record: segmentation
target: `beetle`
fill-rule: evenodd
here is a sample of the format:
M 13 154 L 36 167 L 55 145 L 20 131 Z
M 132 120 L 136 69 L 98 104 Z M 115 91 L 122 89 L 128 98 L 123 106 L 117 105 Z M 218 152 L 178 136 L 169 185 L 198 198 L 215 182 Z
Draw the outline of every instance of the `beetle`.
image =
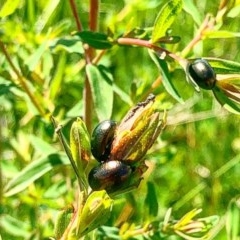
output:
M 187 73 L 188 73 L 190 78 L 201 88 L 205 89 L 206 90 L 210 90 L 214 88 L 216 81 L 216 75 L 213 69 L 206 59 L 199 58 L 201 59 L 196 59 L 196 60 L 188 64 L 187 69 Z
M 96 190 L 100 190 L 104 189 L 109 193 L 114 192 L 118 190 L 126 183 L 130 176 L 133 170 L 130 166 L 118 160 L 111 160 L 106 162 L 105 162 L 93 168 L 90 172 L 88 176 L 88 181 L 91 188 L 96 191 Z
M 92 154 L 98 161 L 102 162 L 107 161 L 110 154 L 112 142 L 113 142 L 115 131 L 117 126 L 117 122 L 115 121 L 110 120 L 107 120 L 100 122 L 95 128 L 92 133 L 91 142 L 91 150 Z

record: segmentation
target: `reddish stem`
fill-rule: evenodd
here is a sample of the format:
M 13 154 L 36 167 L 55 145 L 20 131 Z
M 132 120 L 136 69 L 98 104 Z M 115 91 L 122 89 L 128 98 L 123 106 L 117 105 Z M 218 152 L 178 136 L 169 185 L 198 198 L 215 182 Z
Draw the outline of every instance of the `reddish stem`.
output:
M 77 26 L 77 30 L 80 31 L 82 31 L 83 30 L 81 22 L 77 12 L 77 7 L 74 0 L 69 0 L 72 12 Z
M 90 30 L 95 31 L 96 31 L 98 24 L 98 19 L 99 5 L 99 1 L 97 0 L 91 0 L 90 3 L 90 13 L 89 26 Z
M 117 41 L 118 44 L 123 45 L 133 45 L 137 46 L 146 47 L 146 48 L 154 50 L 161 58 L 161 56 L 164 58 L 166 54 L 167 55 L 174 59 L 180 63 L 185 62 L 186 60 L 165 49 L 160 47 L 153 44 L 149 41 L 140 39 L 128 38 L 118 38 Z

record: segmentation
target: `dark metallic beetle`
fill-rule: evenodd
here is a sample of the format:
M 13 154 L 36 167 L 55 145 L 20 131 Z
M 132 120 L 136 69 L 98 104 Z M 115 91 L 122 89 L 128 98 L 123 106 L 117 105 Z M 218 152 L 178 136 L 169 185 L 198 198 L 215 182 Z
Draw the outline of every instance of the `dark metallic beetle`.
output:
M 92 154 L 97 160 L 101 162 L 103 161 L 107 161 L 108 158 L 110 153 L 112 141 L 113 141 L 114 136 L 117 124 L 115 121 L 109 120 L 105 120 L 97 125 L 93 131 L 91 139 L 91 150 Z
M 100 190 L 104 189 L 109 193 L 119 190 L 128 179 L 132 172 L 132 168 L 124 163 L 120 161 L 116 160 L 112 160 L 103 163 L 96 167 L 91 170 L 89 174 L 88 179 L 89 184 L 93 191 L 94 190 Z
M 188 64 L 187 71 L 190 76 L 192 79 L 199 87 L 207 90 L 211 90 L 215 86 L 216 80 L 216 75 L 213 69 L 209 63 L 206 60 L 202 59 L 196 59 L 196 60 Z

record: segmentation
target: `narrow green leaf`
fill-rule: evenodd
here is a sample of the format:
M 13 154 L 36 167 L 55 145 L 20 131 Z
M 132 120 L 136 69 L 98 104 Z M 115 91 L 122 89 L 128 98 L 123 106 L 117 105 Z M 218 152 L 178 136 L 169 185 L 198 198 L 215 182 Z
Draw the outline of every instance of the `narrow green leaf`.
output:
M 226 221 L 226 227 L 228 238 L 230 240 L 239 240 L 240 238 L 240 201 L 239 197 L 234 199 L 229 203 L 229 204 L 227 212 Z
M 12 14 L 16 10 L 19 5 L 21 1 L 19 0 L 7 0 L 3 6 L 2 7 L 0 11 L 0 17 L 5 17 Z
M 54 75 L 51 81 L 50 88 L 50 98 L 54 100 L 56 96 L 61 88 L 62 83 L 65 70 L 66 60 L 66 52 L 61 52 L 57 66 L 56 66 L 54 71 Z
M 82 54 L 84 52 L 83 49 L 82 42 L 77 38 L 72 37 L 70 38 L 61 38 L 53 41 L 50 46 L 50 49 L 56 53 L 60 51 L 64 50 L 69 53 L 78 53 Z
M 202 13 L 197 7 L 195 3 L 191 0 L 183 0 L 183 8 L 186 12 L 192 16 L 193 21 L 195 21 L 196 22 L 198 26 L 200 26 L 203 18 Z
M 53 154 L 52 153 L 56 152 L 56 148 L 54 148 L 54 146 L 45 141 L 41 138 L 34 135 L 30 135 L 29 138 L 31 143 L 36 151 L 40 154 L 44 153 L 45 157 L 47 155 Z
M 113 84 L 113 89 L 116 94 L 126 103 L 130 106 L 134 105 L 133 104 L 132 100 L 131 99 L 127 93 L 126 93 L 119 87 L 115 84 Z
M 4 192 L 4 196 L 6 197 L 11 196 L 15 194 L 20 192 L 25 189 L 32 183 L 48 172 L 55 167 L 61 165 L 70 163 L 66 155 L 52 154 L 51 155 L 45 156 L 39 159 L 32 162 L 19 173 L 15 178 L 11 179 L 5 187 Z
M 89 79 L 90 84 L 94 103 L 95 109 L 98 117 L 100 121 L 110 118 L 112 113 L 113 101 L 113 89 L 112 84 L 113 80 L 111 75 L 107 70 L 107 69 L 102 66 L 96 66 L 89 64 L 86 67 L 86 72 Z
M 209 31 L 205 31 L 204 34 L 205 37 L 213 39 L 218 38 L 218 39 L 221 38 L 225 39 L 228 38 L 233 38 L 240 37 L 240 33 L 239 32 L 235 32 L 224 30 L 219 30 L 213 31 L 215 30 L 211 30 Z
M 170 0 L 163 6 L 158 15 L 156 19 L 153 27 L 152 40 L 153 43 L 158 42 L 158 39 L 166 35 L 166 31 L 170 28 L 174 21 L 177 15 L 181 12 L 182 8 L 182 1 L 180 0 Z
M 184 101 L 177 91 L 172 83 L 169 71 L 168 72 L 168 67 L 166 61 L 161 59 L 155 54 L 151 51 L 149 51 L 149 53 L 152 59 L 155 63 L 160 71 L 162 75 L 163 83 L 164 86 L 170 95 L 178 101 L 178 102 L 183 103 Z
M 36 67 L 39 63 L 40 59 L 46 50 L 47 48 L 47 43 L 46 41 L 42 43 L 34 52 L 30 57 L 26 59 L 25 63 L 28 67 L 30 71 L 34 71 Z
M 87 31 L 84 31 L 76 33 L 77 36 L 81 38 L 79 39 L 84 43 L 86 43 L 90 46 L 96 49 L 107 49 L 112 47 L 113 45 L 113 44 L 109 39 L 108 35 L 102 33 L 96 32 Z
M 74 209 L 72 205 L 68 206 L 58 214 L 55 225 L 55 229 L 54 230 L 56 239 L 61 239 L 62 235 L 63 237 L 64 232 L 67 228 L 70 222 L 74 212 Z
M 156 193 L 154 184 L 150 182 L 147 182 L 147 195 L 145 199 L 145 204 L 148 208 L 149 210 L 149 214 L 152 216 L 157 216 L 158 212 L 158 200 L 157 195 Z
M 7 214 L 1 214 L 0 221 L 1 225 L 1 232 L 3 228 L 4 230 L 4 231 L 12 235 L 12 236 L 19 237 L 21 238 L 19 239 L 29 239 L 30 235 L 29 228 L 30 230 L 30 228 L 29 224 L 25 222 L 15 218 Z M 16 238 L 18 239 L 20 238 Z
M 214 71 L 218 74 L 227 74 L 227 73 L 231 74 L 235 74 L 235 73 L 239 74 L 240 70 L 240 63 L 224 59 L 216 58 L 209 58 L 207 57 L 205 58 L 214 69 Z
M 228 97 L 224 92 L 224 91 L 217 87 L 216 86 L 213 90 L 215 97 L 222 106 L 227 110 L 232 113 L 236 114 L 240 114 L 240 104 L 233 100 Z
M 60 2 L 60 0 L 53 0 L 55 1 L 49 0 L 44 9 L 43 13 L 41 14 L 36 22 L 35 26 L 38 32 L 41 32 L 44 28 L 52 15 L 56 9 L 58 5 Z

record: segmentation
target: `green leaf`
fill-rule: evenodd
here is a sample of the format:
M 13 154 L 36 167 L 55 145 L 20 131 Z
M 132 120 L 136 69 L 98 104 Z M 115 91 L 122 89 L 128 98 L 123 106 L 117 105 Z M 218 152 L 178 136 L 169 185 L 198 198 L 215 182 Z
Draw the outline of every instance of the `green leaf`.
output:
M 177 15 L 181 12 L 182 8 L 182 1 L 180 0 L 171 0 L 167 2 L 160 11 L 155 21 L 153 28 L 152 38 L 152 42 L 155 43 L 162 37 L 166 35 L 167 30 L 170 28 L 174 21 Z
M 149 51 L 149 53 L 153 61 L 154 61 L 158 68 L 161 72 L 163 81 L 163 84 L 166 89 L 170 95 L 178 101 L 178 102 L 183 103 L 184 101 L 177 91 L 172 83 L 170 75 L 166 61 L 161 59 L 155 54 L 151 51 Z
M 97 115 L 100 121 L 110 118 L 112 113 L 113 101 L 113 92 L 112 81 L 113 83 L 112 77 L 108 71 L 107 73 L 107 69 L 102 66 L 96 66 L 89 64 L 86 67 L 86 72 L 89 80 L 92 93 L 93 99 L 94 104 Z
M 61 239 L 70 222 L 74 212 L 74 209 L 72 205 L 68 206 L 58 214 L 56 221 L 55 228 L 54 230 L 56 239 Z
M 192 16 L 193 21 L 195 21 L 200 27 L 202 20 L 202 15 L 201 13 L 203 12 L 199 11 L 199 10 L 196 5 L 192 0 L 183 0 L 183 8 L 186 12 Z
M 47 24 L 47 23 L 52 15 L 56 10 L 56 9 L 61 1 L 59 0 L 53 0 L 55 1 L 49 0 L 44 9 L 42 13 L 39 17 L 37 21 L 36 22 L 35 27 L 39 33 L 40 32 L 41 32 Z
M 206 59 L 213 68 L 216 73 L 219 74 L 227 74 L 227 73 L 231 74 L 235 74 L 235 73 L 239 74 L 240 70 L 240 63 L 224 59 L 216 58 L 212 58 L 204 57 L 204 59 Z
M 60 91 L 63 80 L 65 70 L 66 62 L 66 52 L 61 52 L 59 58 L 57 65 L 55 67 L 54 71 L 54 75 L 51 81 L 50 88 L 50 98 L 54 100 L 59 92 Z
M 113 44 L 109 39 L 108 35 L 102 33 L 96 32 L 87 31 L 84 31 L 76 33 L 77 36 L 81 38 L 79 39 L 84 43 L 86 43 L 90 46 L 96 49 L 107 49 L 112 47 L 113 45 Z
M 11 93 L 10 92 L 11 87 L 15 86 L 12 84 L 0 84 L 0 96 L 3 95 Z
M 232 113 L 236 114 L 240 114 L 240 104 L 230 98 L 226 94 L 222 89 L 216 86 L 213 90 L 215 97 L 220 104 L 227 110 Z
M 212 30 L 210 31 L 205 31 L 204 33 L 204 37 L 211 38 L 211 39 L 220 38 L 226 39 L 227 38 L 233 38 L 240 37 L 240 33 L 238 32 L 233 32 L 225 30 L 215 30 L 217 31 Z
M 97 229 L 97 235 L 99 238 L 100 239 L 107 239 L 116 240 L 120 240 L 122 239 L 120 235 L 119 234 L 119 228 L 112 226 L 102 226 Z
M 106 192 L 107 191 L 103 190 L 101 191 L 95 191 L 91 193 L 87 199 L 86 203 L 85 203 L 80 215 L 78 216 L 78 220 L 77 229 L 78 237 L 82 237 L 83 236 L 89 232 L 104 224 L 108 219 L 110 215 L 112 209 L 113 201 Z
M 233 199 L 229 204 L 226 217 L 226 229 L 228 237 L 229 240 L 239 240 L 240 238 L 240 202 L 239 195 L 238 198 Z
M 52 50 L 56 53 L 60 51 L 64 50 L 69 53 L 78 53 L 82 54 L 84 52 L 83 49 L 82 42 L 79 41 L 79 38 L 73 37 L 69 38 L 63 38 L 55 40 L 51 43 L 50 48 Z
M 61 165 L 70 163 L 66 155 L 52 154 L 51 155 L 45 156 L 39 159 L 32 162 L 19 173 L 15 178 L 11 179 L 5 187 L 4 192 L 4 197 L 8 197 L 20 192 L 25 189 L 32 183 L 51 170 L 55 167 Z
M 88 185 L 87 181 L 87 177 L 84 170 L 85 170 L 89 162 L 91 155 L 90 137 L 87 129 L 85 125 L 85 124 L 81 118 L 77 118 L 77 120 L 73 122 L 70 132 L 70 147 L 72 155 L 72 157 L 75 162 L 78 171 L 78 175 L 86 191 L 87 191 L 87 187 Z
M 55 152 L 56 152 L 56 148 L 54 148 L 54 146 L 45 141 L 41 138 L 38 137 L 34 135 L 30 135 L 29 137 L 30 141 L 34 148 L 37 153 L 42 154 L 44 153 L 44 156 L 49 155 Z
M 19 0 L 7 0 L 3 6 L 2 7 L 0 11 L 0 17 L 5 17 L 12 14 L 16 10 L 19 5 L 21 1 Z
M 158 200 L 157 195 L 156 193 L 154 184 L 150 182 L 147 182 L 147 195 L 145 199 L 145 207 L 146 205 L 149 209 L 149 214 L 152 216 L 157 216 L 158 212 Z
M 30 230 L 30 228 L 29 224 L 25 222 L 15 218 L 7 214 L 1 214 L 0 220 L 1 224 L 1 232 L 2 230 L 2 229 L 13 236 L 17 237 L 21 237 L 20 239 L 29 239 L 30 235 L 29 228 Z M 0 238 L 1 240 L 1 235 Z M 18 239 L 20 238 L 16 238 Z
M 46 42 L 45 40 L 34 52 L 31 56 L 27 58 L 25 62 L 26 66 L 28 66 L 28 68 L 30 71 L 34 71 L 36 67 L 39 63 L 40 59 L 46 50 L 48 46 L 47 40 Z
M 133 104 L 132 100 L 131 99 L 127 93 L 126 93 L 119 87 L 115 84 L 113 84 L 113 89 L 114 91 L 122 100 L 123 101 L 129 105 L 130 106 L 134 105 Z

